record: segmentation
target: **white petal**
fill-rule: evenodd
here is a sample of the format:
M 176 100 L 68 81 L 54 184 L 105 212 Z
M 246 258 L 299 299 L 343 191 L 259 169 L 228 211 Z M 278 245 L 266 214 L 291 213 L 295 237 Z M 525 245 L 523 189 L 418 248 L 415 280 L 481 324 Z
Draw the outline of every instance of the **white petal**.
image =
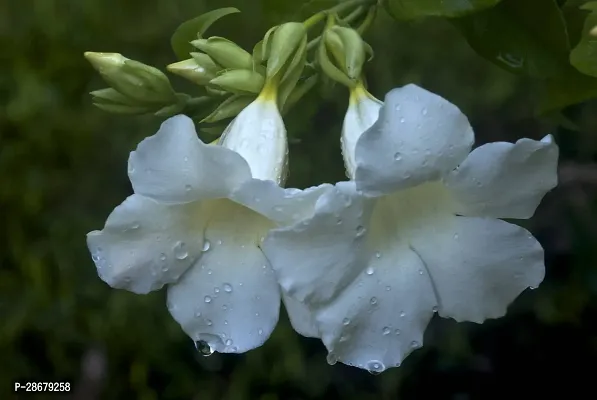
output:
M 282 299 L 289 317 L 293 329 L 302 336 L 315 338 L 319 337 L 319 332 L 314 320 L 311 310 L 309 310 L 308 306 L 298 301 L 283 293 L 282 294 Z
M 387 238 L 381 258 L 371 253 L 366 270 L 328 305 L 317 308 L 316 319 L 324 344 L 330 353 L 328 359 L 337 360 L 347 364 L 366 369 L 373 373 L 378 373 L 388 368 L 398 366 L 413 351 L 422 346 L 424 332 L 432 316 L 437 303 L 429 277 L 421 260 L 414 252 L 394 238 Z
M 456 167 L 468 155 L 474 140 L 474 134 L 466 116 L 454 105 L 438 96 L 414 85 L 408 85 L 402 88 L 392 90 L 387 94 L 378 119 L 372 127 L 361 136 L 356 145 L 356 158 L 357 166 L 355 176 L 357 188 L 370 195 L 388 194 L 398 189 L 412 187 L 426 181 L 439 179 L 443 175 Z
M 239 113 L 237 117 L 233 120 L 225 130 L 219 142 L 222 146 L 230 149 L 240 154 L 249 164 L 253 178 L 264 180 L 272 180 L 279 184 L 285 179 L 288 149 L 286 130 L 275 101 L 271 101 L 258 98 Z
M 178 283 L 170 286 L 168 292 L 168 305 L 170 313 L 188 335 L 196 341 L 202 340 L 208 343 L 214 351 L 229 353 L 242 353 L 262 345 L 272 332 L 278 320 L 280 301 L 280 292 L 273 271 L 258 246 L 260 237 L 264 236 L 271 223 L 261 216 L 250 210 L 227 200 L 223 200 L 213 211 L 205 235 L 210 244 L 209 248 L 188 272 L 183 275 Z
M 345 165 L 349 176 L 353 179 L 356 167 L 355 154 L 355 149 L 357 141 L 364 132 L 372 126 L 379 116 L 379 112 L 383 103 L 371 96 L 363 87 L 359 86 L 351 92 L 349 106 L 343 122 L 341 139 L 342 151 Z
M 245 182 L 229 196 L 230 199 L 251 209 L 267 217 L 282 226 L 297 222 L 304 219 L 312 217 L 316 202 L 321 195 L 327 191 L 333 190 L 333 185 L 327 184 L 323 184 L 317 187 L 313 187 L 302 190 L 291 188 L 286 189 L 282 188 L 272 181 L 265 181 L 252 179 Z
M 441 316 L 453 318 L 458 321 L 471 321 L 480 323 L 489 318 L 497 318 L 504 315 L 509 304 L 526 288 L 539 286 L 544 277 L 544 259 L 542 247 L 529 232 L 522 228 L 499 220 L 463 217 L 452 217 L 443 219 L 441 224 L 437 224 L 431 229 L 423 230 L 417 235 L 411 238 L 411 244 L 425 262 L 430 273 L 439 299 L 439 312 Z
M 184 271 L 197 259 L 202 250 L 205 220 L 209 214 L 209 206 L 197 202 L 180 205 L 170 205 L 158 203 L 152 199 L 138 195 L 131 195 L 109 215 L 103 230 L 90 232 L 87 236 L 88 246 L 98 270 L 99 277 L 114 288 L 121 288 L 142 294 L 161 288 L 166 283 L 175 282 Z
M 368 217 L 369 200 L 357 195 L 352 182 L 340 182 L 334 190 L 326 191 L 317 201 L 313 217 L 291 226 L 272 230 L 265 239 L 262 248 L 276 271 L 281 286 L 290 296 L 302 302 L 317 303 L 331 299 L 357 276 L 362 269 L 361 253 L 365 247 L 366 230 L 365 223 Z
M 240 183 L 250 178 L 250 170 L 245 160 L 234 152 L 219 146 L 207 145 L 201 142 L 197 136 L 192 120 L 186 116 L 178 115 L 165 121 L 156 134 L 143 140 L 138 146 L 136 151 L 131 152 L 129 159 L 129 176 L 135 192 L 161 201 L 181 203 L 195 200 L 224 197 Z
M 501 218 L 530 218 L 545 194 L 557 185 L 558 148 L 551 136 L 546 136 L 541 142 L 528 139 L 521 139 L 514 144 L 501 142 L 486 144 L 474 150 L 458 168 L 450 173 L 445 179 L 445 185 L 449 187 L 460 204 L 456 210 L 458 214 L 470 216 L 483 216 Z

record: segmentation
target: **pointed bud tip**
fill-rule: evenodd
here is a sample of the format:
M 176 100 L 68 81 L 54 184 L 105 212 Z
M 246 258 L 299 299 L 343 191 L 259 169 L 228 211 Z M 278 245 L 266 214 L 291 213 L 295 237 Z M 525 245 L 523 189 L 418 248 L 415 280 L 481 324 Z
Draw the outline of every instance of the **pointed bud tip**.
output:
M 123 56 L 119 53 L 88 52 L 90 51 L 84 53 L 84 57 L 91 63 L 93 67 L 97 69 L 111 67 L 121 67 L 128 59 Z

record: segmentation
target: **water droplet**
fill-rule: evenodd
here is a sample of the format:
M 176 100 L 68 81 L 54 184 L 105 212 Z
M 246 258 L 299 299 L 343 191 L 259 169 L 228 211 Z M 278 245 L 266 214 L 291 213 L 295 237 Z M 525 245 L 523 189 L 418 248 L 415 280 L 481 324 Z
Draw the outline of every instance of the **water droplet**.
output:
M 226 346 L 231 346 L 233 343 L 234 342 L 230 339 L 227 339 L 225 342 Z
M 412 341 L 410 345 L 411 347 L 411 348 L 415 349 L 421 347 L 420 343 L 416 341 Z
M 396 111 L 400 111 L 401 109 L 401 105 L 399 104 L 400 105 L 396 105 L 395 109 Z
M 373 375 L 377 375 L 384 371 L 385 370 L 385 366 L 381 362 L 377 361 L 369 361 L 366 366 L 367 371 Z
M 220 292 L 220 289 L 218 287 L 214 287 L 214 293 L 216 293 L 216 294 Z
M 132 224 L 130 228 L 132 230 L 134 230 L 139 229 L 140 225 L 140 224 L 136 222 Z
M 378 300 L 376 297 L 372 297 L 370 300 L 370 304 L 374 305 L 377 304 Z
M 203 244 L 202 249 L 203 252 L 205 252 L 209 250 L 211 246 L 211 245 L 210 241 L 206 239 Z
M 160 255 L 160 259 L 161 261 L 165 261 L 167 257 L 165 253 L 161 253 Z
M 347 335 L 341 335 L 339 339 L 340 342 L 344 342 L 348 340 L 349 338 L 349 336 Z
M 164 272 L 168 272 L 169 270 L 169 269 L 168 265 L 163 265 L 165 266 L 162 266 L 161 270 Z
M 346 318 L 344 318 L 342 322 L 344 326 L 346 326 L 350 324 L 350 319 Z
M 194 316 L 198 318 L 201 317 L 201 311 L 200 313 L 199 309 L 196 309 Z
M 135 167 L 133 165 L 129 164 L 128 168 L 128 172 L 129 174 L 133 174 L 135 171 Z
M 326 356 L 326 360 L 329 365 L 334 365 L 337 363 L 338 359 L 338 357 L 332 352 L 331 352 Z
M 208 274 L 209 275 L 210 275 L 214 272 L 210 269 L 209 268 L 207 272 Z
M 396 152 L 394 155 L 394 160 L 398 161 L 402 160 L 402 154 L 400 152 Z
M 382 331 L 383 333 L 383 335 L 387 335 L 391 333 L 391 329 L 388 327 L 384 327 Z
M 356 229 L 356 233 L 357 237 L 359 237 L 363 235 L 366 231 L 366 230 L 363 226 L 359 225 Z
M 99 262 L 101 258 L 99 254 L 95 253 L 92 256 L 92 260 L 95 262 Z
M 204 298 L 204 302 L 206 303 L 210 303 L 212 302 L 212 298 L 209 296 L 205 296 Z
M 185 190 L 186 192 L 190 192 L 192 190 L 192 186 L 190 184 L 186 184 L 185 186 Z
M 255 315 L 257 317 L 259 317 L 260 313 L 259 315 L 259 312 L 256 312 Z
M 385 289 L 387 291 L 391 291 L 391 286 L 386 286 Z
M 423 275 L 424 273 L 425 272 L 421 269 L 417 272 L 419 272 L 419 275 Z
M 401 333 L 400 329 L 395 329 L 394 332 L 395 335 L 400 335 Z
M 195 342 L 195 346 L 198 352 L 203 356 L 209 356 L 213 354 L 214 352 L 213 348 L 206 341 L 200 340 Z
M 459 234 L 457 233 L 456 232 L 453 236 L 454 241 L 455 240 L 458 240 L 459 238 Z
M 226 311 L 228 308 L 228 306 L 224 304 L 223 306 L 222 304 L 222 309 Z
M 400 119 L 400 123 L 405 123 L 405 118 L 403 117 L 401 118 Z
M 406 312 L 405 311 L 401 311 L 400 313 L 400 317 L 405 317 L 406 316 Z
M 174 255 L 178 260 L 183 260 L 187 258 L 188 256 L 188 252 L 186 249 L 186 245 L 184 242 L 178 241 L 175 245 L 173 249 Z
M 276 206 L 272 209 L 275 209 L 273 210 L 277 212 L 281 212 L 283 211 L 283 207 L 279 206 Z
M 538 286 L 529 286 L 529 287 L 530 290 L 534 290 L 538 288 Z
M 366 274 L 369 275 L 373 275 L 375 271 L 373 267 L 370 266 L 366 268 Z
M 261 329 L 259 329 L 258 332 L 259 335 L 262 335 L 263 334 L 263 330 Z
M 340 225 L 344 222 L 343 221 L 342 219 L 338 217 L 337 220 L 336 224 L 339 225 Z
M 218 240 L 217 243 L 218 245 L 222 245 L 223 241 L 222 240 Z
M 381 259 L 381 253 L 380 252 L 376 252 L 375 255 L 375 257 L 379 259 L 380 257 Z
M 437 313 L 439 309 L 438 306 L 433 306 L 432 311 L 435 313 Z
M 212 324 L 213 324 L 211 320 L 207 319 L 206 322 L 206 323 L 208 326 L 212 326 Z
M 184 162 L 188 162 L 188 158 L 186 155 L 183 159 Z

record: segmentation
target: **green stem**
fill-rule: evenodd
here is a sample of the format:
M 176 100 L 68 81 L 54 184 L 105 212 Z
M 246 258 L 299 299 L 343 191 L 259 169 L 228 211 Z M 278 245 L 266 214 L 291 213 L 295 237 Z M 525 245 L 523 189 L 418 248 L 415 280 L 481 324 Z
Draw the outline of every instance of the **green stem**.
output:
M 356 28 L 356 31 L 362 36 L 365 32 L 370 27 L 376 16 L 377 11 L 377 7 L 373 6 L 375 7 L 370 7 L 366 16 L 362 23 Z

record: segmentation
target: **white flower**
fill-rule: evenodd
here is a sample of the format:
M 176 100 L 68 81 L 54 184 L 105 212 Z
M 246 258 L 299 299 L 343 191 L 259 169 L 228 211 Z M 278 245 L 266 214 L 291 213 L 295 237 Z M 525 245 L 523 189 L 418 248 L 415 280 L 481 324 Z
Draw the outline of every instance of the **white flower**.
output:
M 314 202 L 323 188 L 303 191 L 280 188 L 287 155 L 286 132 L 275 103 L 261 97 L 240 113 L 228 128 L 219 145 L 206 145 L 198 139 L 193 123 L 187 116 L 176 116 L 163 123 L 157 134 L 142 141 L 129 158 L 129 176 L 135 192 L 111 213 L 103 230 L 88 233 L 88 245 L 100 277 L 111 286 L 143 294 L 168 285 L 168 308 L 174 318 L 192 339 L 207 343 L 213 352 L 244 352 L 259 346 L 269 337 L 278 320 L 280 291 L 269 263 L 259 247 L 268 230 L 278 224 L 282 225 L 311 214 Z M 286 298 L 293 324 L 297 330 L 313 335 L 309 319 L 301 305 Z
M 422 345 L 424 331 L 434 312 L 456 320 L 479 322 L 504 315 L 508 306 L 525 288 L 538 286 L 544 277 L 543 247 L 524 229 L 496 218 L 530 218 L 544 194 L 555 186 L 558 150 L 550 136 L 538 141 L 523 139 L 514 144 L 501 142 L 484 145 L 470 152 L 475 137 L 467 118 L 451 103 L 413 84 L 389 93 L 374 125 L 361 136 L 356 145 L 356 165 L 354 181 L 336 184 L 336 190 L 325 193 L 318 201 L 313 217 L 298 224 L 273 230 L 264 242 L 264 250 L 277 273 L 283 290 L 310 308 L 313 314 L 313 322 L 330 354 L 328 360 L 333 363 L 338 360 L 377 373 L 400 364 L 408 354 Z
M 350 176 L 354 176 L 356 165 L 354 158 L 356 144 L 361 134 L 371 127 L 378 118 L 380 109 L 383 104 L 369 93 L 360 83 L 351 92 L 349 100 L 349 106 L 344 118 L 342 130 L 341 141 L 342 152 L 344 156 L 347 172 Z

